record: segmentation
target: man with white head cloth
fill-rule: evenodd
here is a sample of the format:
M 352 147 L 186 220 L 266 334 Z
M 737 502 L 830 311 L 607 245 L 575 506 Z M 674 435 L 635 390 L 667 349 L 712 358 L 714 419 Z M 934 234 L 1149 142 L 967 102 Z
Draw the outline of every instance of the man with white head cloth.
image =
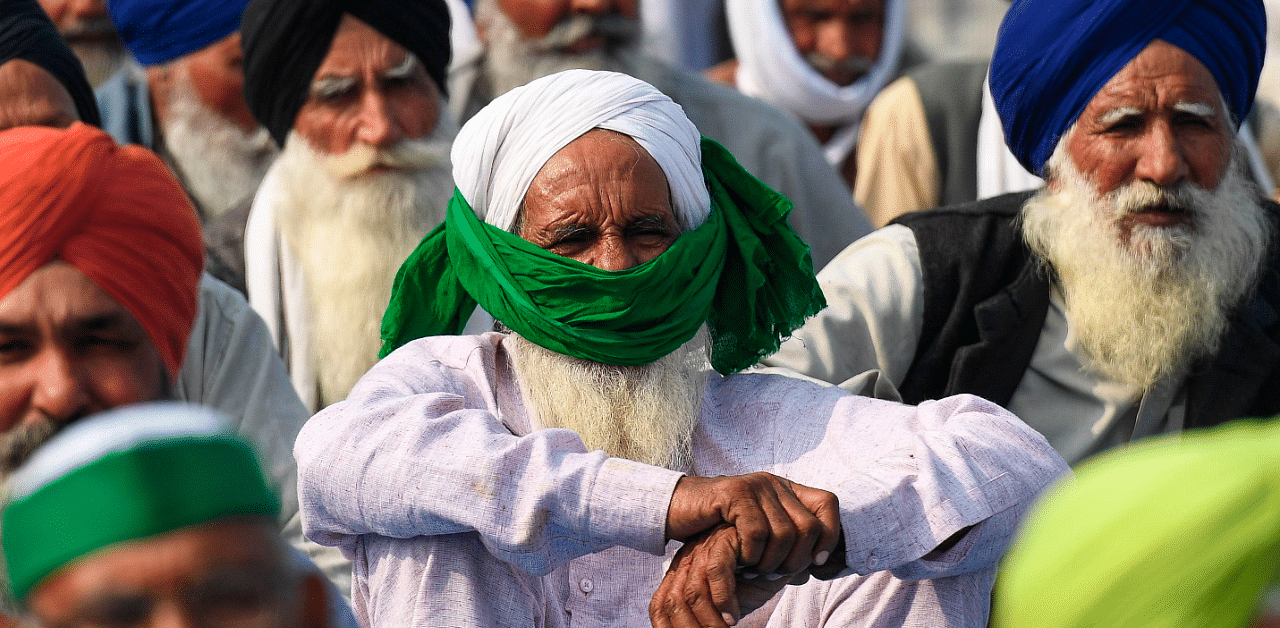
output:
M 651 86 L 623 74 L 576 70 L 545 77 L 498 98 L 463 127 L 454 148 L 456 192 L 444 224 L 429 234 L 401 269 L 383 328 L 385 357 L 355 387 L 349 397 L 312 417 L 295 445 L 308 536 L 354 556 L 354 605 L 365 626 L 687 626 L 760 625 L 985 626 L 996 561 L 1027 502 L 1065 468 L 1042 439 L 1000 408 L 968 396 L 909 407 L 781 377 L 732 374 L 754 363 L 822 304 L 805 246 L 785 222 L 791 204 L 744 171 L 721 146 L 700 136 L 678 106 Z M 512 331 L 471 336 L 430 336 L 458 332 L 477 303 Z M 786 587 L 793 577 L 839 578 Z
M 856 180 L 857 164 L 855 153 L 864 112 L 879 91 L 899 74 L 900 67 L 919 63 L 918 54 L 909 50 L 906 34 L 906 0 L 726 0 L 725 8 L 736 57 L 707 71 L 708 78 L 736 87 L 739 91 L 769 103 L 802 119 L 822 145 L 827 160 L 853 189 Z
M 622 72 L 649 83 L 678 102 L 701 133 L 723 144 L 752 173 L 793 201 L 796 207 L 790 218 L 791 225 L 812 248 L 815 266 L 821 268 L 850 242 L 870 231 L 869 223 L 838 176 L 825 166 L 820 146 L 792 115 L 696 75 L 664 64 L 639 52 L 639 3 L 635 0 L 601 2 L 594 0 L 478 0 L 474 3 L 476 28 L 485 51 L 469 63 L 450 70 L 454 110 L 463 121 L 498 95 L 534 79 L 567 69 L 586 69 Z

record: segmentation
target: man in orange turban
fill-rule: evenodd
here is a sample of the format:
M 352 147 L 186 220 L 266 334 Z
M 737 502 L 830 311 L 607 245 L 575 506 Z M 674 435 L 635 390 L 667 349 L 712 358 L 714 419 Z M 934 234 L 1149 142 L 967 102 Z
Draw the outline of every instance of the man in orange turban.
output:
M 78 122 L 67 128 L 19 127 L 0 132 L 0 475 L 7 476 L 35 449 L 67 425 L 93 413 L 128 404 L 165 398 L 240 408 L 236 428 L 252 440 L 285 500 L 284 537 L 298 545 L 293 460 L 275 450 L 289 447 L 301 421 L 294 422 L 294 409 L 302 411 L 262 326 L 242 298 L 226 299 L 214 287 L 236 294 L 202 273 L 204 251 L 198 218 L 181 185 L 155 154 L 139 146 L 118 146 L 104 131 Z M 302 544 L 332 578 L 336 568 L 349 569 L 325 548 Z M 333 608 L 342 626 L 355 624 L 344 604 Z M 249 384 L 228 371 L 238 371 L 255 380 Z M 260 352 L 275 361 L 262 364 Z
M 64 424 L 108 407 L 163 397 L 180 370 L 196 311 L 196 293 L 202 267 L 202 244 L 198 220 L 181 187 L 154 154 L 135 146 L 119 147 L 104 132 L 78 122 L 67 130 L 38 127 L 15 128 L 0 134 L 0 324 L 0 428 L 11 433 L 33 429 L 50 434 Z M 26 449 L 44 438 L 27 438 Z M 22 452 L 11 448 L 5 454 L 20 457 Z

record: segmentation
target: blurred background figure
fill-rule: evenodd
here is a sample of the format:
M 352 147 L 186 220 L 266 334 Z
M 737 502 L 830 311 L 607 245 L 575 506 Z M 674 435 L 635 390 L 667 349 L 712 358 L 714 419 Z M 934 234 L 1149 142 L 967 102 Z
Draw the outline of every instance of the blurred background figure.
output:
M 247 289 L 250 304 L 266 321 L 300 397 L 312 411 L 346 397 L 353 384 L 377 361 L 382 316 L 399 266 L 427 232 L 440 222 L 454 187 L 448 155 L 456 129 L 446 109 L 445 78 L 450 57 L 449 14 L 444 0 L 261 0 L 249 4 L 243 22 L 245 97 L 251 111 L 283 149 L 251 202 L 242 204 L 208 225 L 205 238 L 224 278 Z
M 82 62 L 91 84 L 96 87 L 117 71 L 128 60 L 128 55 L 108 15 L 105 0 L 40 0 L 40 5 L 53 21 L 76 55 Z
M 97 125 L 100 121 L 92 89 L 86 79 L 80 62 L 72 53 L 49 19 L 34 0 L 0 0 L 0 130 L 23 125 L 43 125 L 63 128 L 78 120 Z
M 726 11 L 736 57 L 709 70 L 707 76 L 795 115 L 804 122 L 823 146 L 826 159 L 852 189 L 856 181 L 857 161 L 854 151 L 860 134 L 862 115 L 876 94 L 904 68 L 920 63 L 922 57 L 908 47 L 905 0 L 726 0 Z
M 1007 628 L 1166 627 L 1191 628 L 1270 628 L 1280 625 L 1280 596 L 1275 595 L 1280 581 L 1280 423 L 1244 421 L 1183 438 L 1169 437 L 1117 450 L 1081 465 L 1075 478 L 1050 491 L 1028 517 L 1027 524 L 1007 558 L 997 586 L 993 624 Z
M 111 0 L 110 14 L 125 44 L 139 64 L 129 62 L 97 89 L 104 128 L 120 143 L 137 143 L 152 149 L 165 159 L 192 197 L 203 220 L 210 220 L 252 196 L 278 152 L 268 132 L 259 125 L 245 104 L 239 28 L 241 15 L 248 0 L 202 0 L 191 2 L 172 0 Z
M 280 505 L 267 486 L 251 448 L 231 432 L 223 417 L 207 409 L 172 402 L 131 406 L 84 419 L 44 444 L 8 481 L 9 497 L 3 513 L 3 549 L 13 596 L 29 617 L 40 626 L 259 626 L 265 628 L 311 628 L 356 626 L 349 609 L 333 613 L 335 591 L 280 539 L 274 524 Z

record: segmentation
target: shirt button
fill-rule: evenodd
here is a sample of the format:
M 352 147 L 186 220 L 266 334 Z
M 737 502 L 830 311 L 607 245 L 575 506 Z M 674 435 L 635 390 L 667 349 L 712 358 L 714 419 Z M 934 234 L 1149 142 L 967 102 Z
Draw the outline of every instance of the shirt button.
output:
M 580 590 L 584 593 L 591 593 L 594 588 L 593 582 L 588 579 L 582 579 L 579 584 Z

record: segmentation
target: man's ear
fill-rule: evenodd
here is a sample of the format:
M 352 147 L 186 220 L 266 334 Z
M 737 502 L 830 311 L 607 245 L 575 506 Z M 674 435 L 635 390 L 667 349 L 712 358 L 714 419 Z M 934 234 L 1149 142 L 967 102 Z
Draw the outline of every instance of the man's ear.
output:
M 166 120 L 177 72 L 173 62 L 147 66 L 145 70 L 153 115 L 162 127 Z
M 331 628 L 329 618 L 329 600 L 323 576 L 317 573 L 307 573 L 302 576 L 302 602 L 300 610 L 301 616 L 300 628 Z

